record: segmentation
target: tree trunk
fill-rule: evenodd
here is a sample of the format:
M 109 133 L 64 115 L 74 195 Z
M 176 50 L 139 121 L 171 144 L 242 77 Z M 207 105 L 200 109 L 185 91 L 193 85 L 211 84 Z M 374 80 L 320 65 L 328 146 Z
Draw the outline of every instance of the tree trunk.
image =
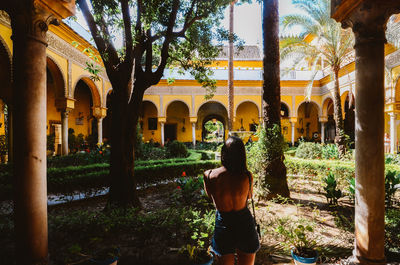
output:
M 137 181 L 134 176 L 135 146 L 136 130 L 139 112 L 130 109 L 127 101 L 129 97 L 120 91 L 126 91 L 126 89 L 113 89 L 112 100 L 111 134 L 110 179 L 110 188 L 107 208 L 115 207 L 141 207 L 136 188 Z M 139 109 L 141 100 L 140 101 L 135 109 Z
M 229 55 L 228 62 L 229 73 L 228 78 L 228 130 L 231 131 L 233 130 L 234 102 L 234 87 L 233 83 L 234 77 L 234 68 L 233 64 L 234 54 L 233 36 L 234 32 L 234 6 L 236 1 L 232 1 L 230 4 L 229 23 L 229 38 L 228 57 Z
M 279 42 L 279 25 L 278 0 L 263 0 L 263 47 L 264 51 L 263 66 L 264 69 L 263 76 L 264 81 L 263 86 L 263 102 L 264 122 L 267 133 L 267 138 L 270 131 L 268 130 L 274 128 L 274 126 L 278 126 L 280 132 L 281 123 L 280 108 L 281 104 L 280 93 L 280 65 Z M 269 188 L 269 194 L 266 198 L 272 198 L 278 195 L 285 197 L 289 197 L 290 193 L 288 188 L 286 176 L 286 168 L 284 162 L 284 154 L 280 145 L 280 150 L 272 150 L 268 147 L 269 152 L 273 153 L 273 156 L 267 165 L 266 169 L 265 182 Z
M 341 102 L 339 83 L 339 69 L 333 69 L 335 78 L 334 95 L 334 113 L 336 126 L 336 130 L 335 143 L 337 146 L 339 153 L 339 157 L 341 158 L 345 155 L 346 151 L 346 147 L 344 131 L 344 127 Z

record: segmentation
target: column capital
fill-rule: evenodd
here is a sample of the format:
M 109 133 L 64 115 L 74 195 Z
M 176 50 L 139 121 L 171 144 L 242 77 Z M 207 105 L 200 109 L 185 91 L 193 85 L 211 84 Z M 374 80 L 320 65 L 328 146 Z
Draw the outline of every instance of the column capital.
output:
M 75 103 L 76 100 L 71 98 L 59 98 L 55 100 L 55 105 L 56 107 L 60 112 L 65 111 L 72 111 L 70 110 L 74 109 Z
M 289 121 L 290 119 L 290 123 L 297 123 L 297 117 L 290 117 Z
M 190 117 L 190 122 L 192 123 L 196 123 L 197 121 L 197 117 Z
M 92 107 L 93 112 L 93 116 L 97 119 L 101 119 L 105 117 L 106 117 L 107 113 L 107 108 L 101 107 Z
M 355 46 L 365 43 L 381 42 L 385 44 L 386 40 L 385 34 L 387 21 L 390 16 L 400 11 L 398 0 L 387 0 L 383 1 L 367 0 L 358 1 L 350 0 L 344 1 L 332 0 L 332 17 L 342 24 L 343 28 L 351 27 L 355 35 L 356 42 Z
M 166 117 L 158 117 L 158 122 L 162 123 L 166 123 Z
M 385 112 L 390 115 L 390 113 L 400 113 L 400 103 L 392 102 L 394 103 L 385 104 Z
M 319 119 L 320 124 L 321 123 L 325 123 L 328 122 L 328 117 L 326 116 L 320 116 Z

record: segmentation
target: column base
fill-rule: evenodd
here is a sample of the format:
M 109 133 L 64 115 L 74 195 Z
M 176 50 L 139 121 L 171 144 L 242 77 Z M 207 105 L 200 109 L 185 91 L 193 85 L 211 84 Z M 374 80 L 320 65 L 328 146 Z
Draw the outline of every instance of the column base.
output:
M 356 249 L 353 250 L 353 255 L 343 262 L 342 264 L 351 265 L 356 265 L 360 264 L 367 265 L 382 265 L 387 264 L 387 263 L 386 259 L 378 260 L 374 260 L 368 259 L 364 257 L 356 255 Z

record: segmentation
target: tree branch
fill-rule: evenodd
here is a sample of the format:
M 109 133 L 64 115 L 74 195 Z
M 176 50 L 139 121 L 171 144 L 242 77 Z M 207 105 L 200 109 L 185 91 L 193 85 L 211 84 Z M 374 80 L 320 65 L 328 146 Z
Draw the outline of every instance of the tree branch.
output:
M 146 56 L 145 67 L 145 71 L 146 73 L 150 73 L 152 72 L 152 68 L 153 54 L 152 42 L 148 41 L 147 41 L 145 45 L 146 49 Z M 147 35 L 149 40 L 151 37 L 151 29 L 147 30 Z
M 128 0 L 120 0 L 122 12 L 125 31 L 125 45 L 126 51 L 125 62 L 130 65 L 133 63 L 133 48 L 132 29 L 131 18 L 129 9 L 129 5 Z
M 174 0 L 173 3 L 171 13 L 169 18 L 168 25 L 166 33 L 165 38 L 161 51 L 161 61 L 156 71 L 153 76 L 152 80 L 152 84 L 157 84 L 163 75 L 164 70 L 167 63 L 168 57 L 169 44 L 170 44 L 173 38 L 173 30 L 175 23 L 180 3 L 180 1 L 178 0 Z
M 86 0 L 78 0 L 78 4 L 82 11 L 86 21 L 88 25 L 92 36 L 96 44 L 97 48 L 102 56 L 102 59 L 106 67 L 106 69 L 110 70 L 107 61 L 113 65 L 117 65 L 119 62 L 118 56 L 115 49 L 110 41 L 106 40 L 102 38 L 97 27 L 93 16 L 90 11 L 88 6 Z M 104 24 L 102 28 L 104 36 L 110 36 L 106 34 L 108 33 L 107 29 L 104 33 Z M 107 54 L 107 57 L 103 56 Z

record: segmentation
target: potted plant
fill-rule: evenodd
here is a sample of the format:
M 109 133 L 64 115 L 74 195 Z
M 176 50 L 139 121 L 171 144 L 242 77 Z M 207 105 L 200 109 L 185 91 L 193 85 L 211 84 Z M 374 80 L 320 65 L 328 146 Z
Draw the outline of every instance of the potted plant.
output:
M 119 248 L 115 247 L 111 247 L 113 248 L 107 248 L 102 250 L 98 252 L 90 259 L 90 263 L 92 264 L 101 265 L 117 265 L 120 255 L 120 251 Z
M 294 222 L 289 219 L 280 219 L 280 223 L 276 229 L 276 232 L 281 236 L 282 240 L 281 244 L 285 249 L 290 250 L 293 258 L 296 265 L 307 264 L 316 264 L 318 253 L 316 249 L 316 242 L 313 227 L 309 224 L 307 224 L 301 221 L 297 222 Z

